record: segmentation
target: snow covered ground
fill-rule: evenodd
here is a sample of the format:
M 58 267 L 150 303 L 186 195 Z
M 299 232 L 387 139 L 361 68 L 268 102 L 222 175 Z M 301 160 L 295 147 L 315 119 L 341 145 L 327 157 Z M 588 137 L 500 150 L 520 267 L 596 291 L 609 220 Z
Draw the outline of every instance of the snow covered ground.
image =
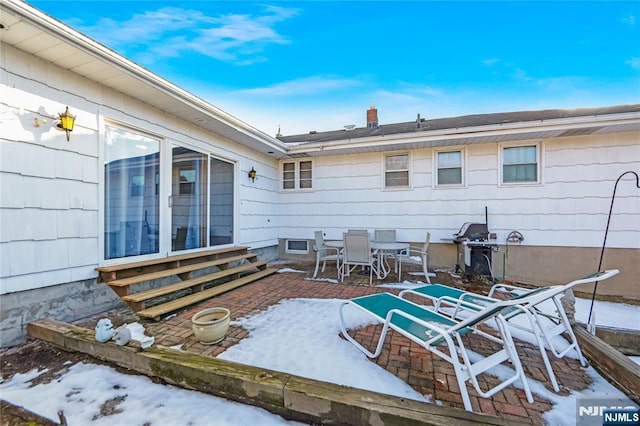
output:
M 261 409 L 232 402 L 215 397 L 166 385 L 154 384 L 149 378 L 121 374 L 109 367 L 87 364 L 72 365 L 58 380 L 30 387 L 33 379 L 44 372 L 31 371 L 0 384 L 0 397 L 51 419 L 57 419 L 57 412 L 62 409 L 70 425 L 99 425 L 205 425 L 270 425 L 295 424 Z M 437 404 L 430 395 L 421 395 L 400 379 L 370 361 L 352 345 L 338 336 L 339 330 L 338 310 L 341 300 L 309 299 L 290 299 L 252 316 L 238 319 L 234 323 L 249 330 L 249 336 L 221 354 L 219 358 L 281 371 L 328 382 L 380 392 Z M 625 398 L 623 394 L 603 379 L 593 368 L 589 367 L 587 371 L 593 382 L 587 390 L 560 396 L 546 389 L 543 384 L 530 379 L 532 391 L 551 401 L 555 407 L 543 417 L 550 425 L 572 425 L 576 423 L 576 399 L 582 397 Z M 639 321 L 629 324 L 629 317 L 640 318 L 640 307 L 596 301 L 596 317 L 599 324 L 619 327 L 640 329 Z M 351 328 L 367 324 L 368 319 L 354 312 L 345 319 Z M 577 318 L 585 323 L 590 301 L 577 300 Z M 101 410 L 107 403 L 113 408 L 108 416 L 100 415 Z M 391 286 L 406 287 L 416 284 L 405 282 Z M 516 337 L 531 341 L 530 335 L 523 334 Z M 499 376 L 506 372 L 499 368 L 493 372 Z

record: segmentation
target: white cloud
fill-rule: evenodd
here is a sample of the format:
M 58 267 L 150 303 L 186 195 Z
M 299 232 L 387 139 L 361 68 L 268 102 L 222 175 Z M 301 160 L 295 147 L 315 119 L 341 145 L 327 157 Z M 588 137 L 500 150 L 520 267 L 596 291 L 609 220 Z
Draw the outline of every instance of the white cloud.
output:
M 482 61 L 482 63 L 486 66 L 490 67 L 496 64 L 500 61 L 498 58 L 489 58 Z
M 634 15 L 630 15 L 622 18 L 621 22 L 624 24 L 631 25 L 635 25 L 636 21 L 636 19 Z
M 238 93 L 244 95 L 288 96 L 293 97 L 301 95 L 322 94 L 331 91 L 339 91 L 354 87 L 361 86 L 362 82 L 356 79 L 352 79 L 324 76 L 312 76 L 274 84 L 266 87 L 248 89 L 239 91 Z
M 629 60 L 625 61 L 625 64 L 629 66 L 633 69 L 636 70 L 640 70 L 640 57 L 631 57 Z
M 293 17 L 299 12 L 295 9 L 271 6 L 264 6 L 263 15 L 229 14 L 216 17 L 204 15 L 201 11 L 169 7 L 134 15 L 127 21 L 117 21 L 104 17 L 91 27 L 79 26 L 80 30 L 88 34 L 98 34 L 101 42 L 118 50 L 127 51 L 142 47 L 148 50 L 139 57 L 159 56 L 164 57 L 176 57 L 187 51 L 194 51 L 213 58 L 238 64 L 246 64 L 264 61 L 266 57 L 258 55 L 267 46 L 273 44 L 286 44 L 290 42 L 272 27 L 277 23 Z
M 116 21 L 110 18 L 101 18 L 92 26 L 77 25 L 80 30 L 89 34 L 99 34 L 102 43 L 115 48 L 121 48 L 131 44 L 142 45 L 162 39 L 166 35 L 198 26 L 208 20 L 201 12 L 171 7 L 166 7 L 154 11 L 150 11 L 140 14 L 134 14 L 129 20 L 121 21 Z

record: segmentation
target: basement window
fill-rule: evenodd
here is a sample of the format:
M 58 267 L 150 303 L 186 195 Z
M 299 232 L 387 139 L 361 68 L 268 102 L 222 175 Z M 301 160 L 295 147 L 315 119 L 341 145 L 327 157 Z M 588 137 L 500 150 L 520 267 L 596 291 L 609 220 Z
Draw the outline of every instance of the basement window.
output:
M 287 239 L 285 243 L 285 253 L 301 254 L 305 254 L 309 253 L 309 249 L 308 240 L 291 240 Z

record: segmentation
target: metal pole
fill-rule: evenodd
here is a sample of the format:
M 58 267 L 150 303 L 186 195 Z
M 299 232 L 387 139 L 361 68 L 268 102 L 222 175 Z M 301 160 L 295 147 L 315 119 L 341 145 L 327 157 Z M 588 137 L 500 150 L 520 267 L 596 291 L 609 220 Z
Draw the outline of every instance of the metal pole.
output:
M 640 180 L 637 173 L 633 171 L 628 171 L 621 174 L 617 179 L 615 183 L 611 201 L 609 213 L 602 247 L 598 267 L 596 272 L 601 271 L 606 244 L 613 207 L 618 183 L 626 174 L 633 174 L 636 179 L 636 185 L 640 190 Z M 587 322 L 588 326 L 590 325 L 598 282 L 596 280 L 594 287 L 589 314 Z M 595 334 L 595 327 L 593 327 L 593 330 L 589 330 Z

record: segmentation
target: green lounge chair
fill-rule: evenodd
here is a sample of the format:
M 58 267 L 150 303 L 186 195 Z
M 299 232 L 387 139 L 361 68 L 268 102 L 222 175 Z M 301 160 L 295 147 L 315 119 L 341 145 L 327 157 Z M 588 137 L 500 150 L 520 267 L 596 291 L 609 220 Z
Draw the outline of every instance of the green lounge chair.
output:
M 493 296 L 502 289 L 512 293 L 511 299 L 520 303 L 503 311 L 502 315 L 510 326 L 529 332 L 534 335 L 552 385 L 555 391 L 559 391 L 557 380 L 545 349 L 545 345 L 553 354 L 557 358 L 561 358 L 574 349 L 583 367 L 587 364 L 562 304 L 561 299 L 565 292 L 577 285 L 605 280 L 619 273 L 616 269 L 596 273 L 563 285 L 544 287 L 529 289 L 503 284 L 494 285 L 487 296 L 482 295 L 439 284 L 432 284 L 401 291 L 399 295 L 402 299 L 409 294 L 416 295 L 430 299 L 435 306 L 435 310 L 452 318 L 461 319 L 465 311 L 476 312 L 501 301 Z M 556 313 L 552 314 L 542 311 L 539 306 L 548 300 L 553 301 Z M 561 350 L 554 342 L 558 336 L 568 336 L 569 346 Z M 529 323 L 529 327 L 516 324 L 510 320 L 520 315 L 526 315 Z M 546 317 L 555 325 L 548 330 L 541 323 L 541 317 Z M 541 299 L 529 297 L 543 292 L 547 296 Z
M 500 301 L 471 314 L 468 318 L 459 321 L 389 293 L 380 293 L 344 301 L 340 308 L 340 323 L 343 336 L 369 357 L 374 359 L 380 355 L 388 329 L 392 329 L 452 364 L 456 375 L 465 409 L 473 412 L 467 388 L 465 382 L 470 381 L 479 395 L 486 398 L 491 396 L 518 380 L 522 383 L 528 401 L 533 404 L 533 398 L 506 321 L 502 316 L 502 312 L 517 305 L 518 301 Z M 374 353 L 357 342 L 347 331 L 344 320 L 344 311 L 347 306 L 358 308 L 384 325 Z M 461 337 L 469 333 L 475 333 L 501 345 L 501 349 L 473 363 Z M 514 373 L 493 388 L 482 390 L 477 376 L 506 361 L 510 361 L 514 368 Z M 477 326 L 491 319 L 495 319 L 498 326 L 498 337 L 480 331 Z M 541 294 L 529 296 L 529 298 L 545 297 Z

